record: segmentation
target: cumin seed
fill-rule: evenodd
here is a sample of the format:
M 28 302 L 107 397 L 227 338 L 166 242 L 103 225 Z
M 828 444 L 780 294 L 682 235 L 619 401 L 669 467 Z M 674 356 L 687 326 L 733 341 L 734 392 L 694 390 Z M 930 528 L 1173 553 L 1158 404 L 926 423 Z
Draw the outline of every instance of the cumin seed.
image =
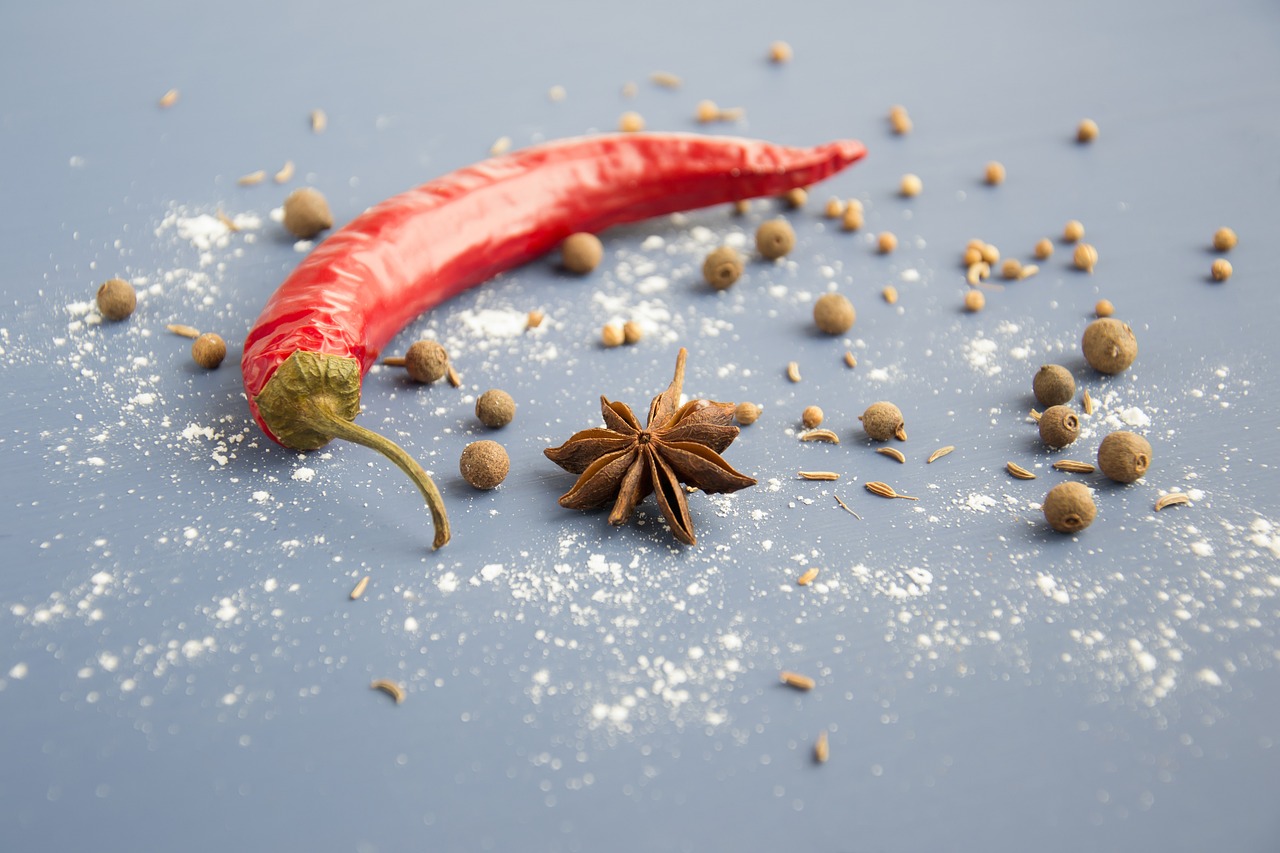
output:
M 1035 479 L 1037 475 L 1011 461 L 1006 463 L 1006 470 L 1015 478 L 1026 480 Z
M 935 461 L 953 452 L 957 448 L 949 445 L 940 448 L 934 451 L 926 460 L 926 464 L 931 464 Z
M 1160 511 L 1170 506 L 1190 504 L 1190 499 L 1185 493 L 1175 492 L 1160 497 L 1156 502 L 1154 507 L 1155 511 Z
M 903 453 L 895 448 L 889 447 L 882 447 L 876 449 L 876 453 L 890 457 L 901 464 L 905 464 L 906 459 Z

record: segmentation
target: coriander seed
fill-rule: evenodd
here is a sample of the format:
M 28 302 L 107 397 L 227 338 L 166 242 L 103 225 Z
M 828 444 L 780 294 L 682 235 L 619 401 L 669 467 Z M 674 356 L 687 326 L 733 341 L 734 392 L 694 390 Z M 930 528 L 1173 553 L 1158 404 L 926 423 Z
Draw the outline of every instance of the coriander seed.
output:
M 1006 175 L 1006 169 L 999 161 L 991 161 L 986 164 L 984 175 L 985 182 L 989 185 L 996 186 L 1001 184 L 1005 181 Z
M 1085 231 L 1083 224 L 1077 220 L 1069 220 L 1064 227 L 1063 236 L 1063 241 L 1067 243 L 1074 243 L 1083 238 Z
M 1099 318 L 1109 317 L 1113 315 L 1115 309 L 1113 303 L 1106 299 L 1100 299 L 1095 305 L 1095 315 Z
M 922 190 L 922 180 L 915 174 L 908 173 L 902 177 L 900 185 L 900 194 L 904 197 L 914 197 L 920 194 Z
M 476 489 L 491 490 L 501 484 L 509 472 L 510 462 L 507 452 L 500 443 L 490 440 L 481 440 L 467 445 L 462 452 L 459 465 L 460 472 L 465 481 Z
M 1065 405 L 1054 405 L 1046 409 L 1042 414 L 1038 423 L 1039 432 L 1042 442 L 1050 448 L 1057 449 L 1068 446 L 1078 438 L 1080 431 L 1079 420 L 1075 412 Z
M 324 195 L 314 188 L 306 187 L 293 191 L 283 202 L 283 223 L 286 229 L 297 238 L 306 240 L 314 238 L 323 231 L 332 227 L 334 223 L 333 217 Z
M 1082 338 L 1082 351 L 1087 362 L 1096 370 L 1105 374 L 1117 374 L 1128 368 L 1136 358 L 1138 347 L 1135 336 L 1130 326 L 1117 319 L 1111 318 L 1101 318 L 1093 321 L 1087 326 Z
M 770 45 L 769 54 L 769 61 L 780 64 L 789 62 L 793 57 L 793 51 L 791 46 L 785 41 L 775 41 Z
M 112 278 L 103 283 L 97 291 L 96 298 L 98 309 L 104 318 L 113 321 L 119 321 L 127 318 L 134 312 L 137 302 L 136 292 L 131 284 L 119 278 Z
M 856 321 L 856 312 L 851 302 L 841 294 L 833 292 L 828 292 L 819 297 L 814 303 L 813 314 L 815 324 L 819 330 L 829 335 L 839 335 L 848 331 Z
M 1001 276 L 1007 280 L 1016 280 L 1020 278 L 1023 269 L 1022 265 L 1017 259 L 1009 258 L 1004 261 L 1001 265 Z
M 1074 396 L 1076 388 L 1073 376 L 1066 367 L 1055 364 L 1047 364 L 1040 367 L 1033 379 L 1033 392 L 1036 398 L 1045 407 L 1060 406 L 1070 401 Z
M 876 441 L 886 441 L 895 437 L 901 440 L 905 440 L 905 426 L 902 414 L 899 408 L 891 402 L 881 401 L 870 405 L 859 418 L 863 428 L 868 437 Z
M 898 300 L 898 292 L 895 286 L 891 285 L 886 285 L 882 291 L 882 298 L 890 305 L 896 304 Z
M 1080 143 L 1088 143 L 1092 142 L 1098 137 L 1099 129 L 1095 121 L 1086 118 L 1079 123 L 1077 130 L 1077 141 Z
M 877 240 L 877 249 L 879 253 L 884 254 L 892 253 L 897 248 L 898 242 L 896 237 L 893 233 L 885 231 L 879 234 Z
M 981 311 L 985 306 L 986 301 L 984 295 L 980 290 L 972 289 L 966 292 L 963 303 L 964 308 L 967 312 L 974 313 Z
M 756 231 L 756 243 L 757 249 L 762 256 L 769 260 L 776 260 L 786 255 L 794 248 L 796 236 L 794 231 L 788 222 L 782 219 L 774 219 L 762 223 Z
M 962 262 L 967 269 L 978 263 L 983 262 L 983 253 L 981 247 L 977 246 L 970 246 L 965 249 L 962 258 Z
M 1098 254 L 1096 248 L 1088 243 L 1081 242 L 1076 245 L 1073 256 L 1073 263 L 1076 268 L 1089 273 L 1093 272 L 1098 260 Z
M 639 324 L 633 321 L 626 321 L 622 327 L 624 345 L 633 345 L 638 343 L 643 337 L 643 332 Z
M 1222 257 L 1213 261 L 1211 268 L 1211 276 L 1214 281 L 1219 282 L 1225 281 L 1231 277 L 1233 271 L 1231 263 Z
M 1058 484 L 1050 490 L 1042 504 L 1042 509 L 1049 526 L 1056 531 L 1064 533 L 1076 533 L 1088 527 L 1096 519 L 1097 511 L 1090 489 L 1081 483 L 1073 481 Z
M 586 232 L 579 232 L 569 236 L 561 245 L 562 265 L 569 271 L 576 274 L 584 275 L 594 270 L 600 263 L 603 257 L 603 245 L 596 235 Z
M 1100 444 L 1097 456 L 1099 469 L 1111 480 L 1121 483 L 1131 483 L 1144 476 L 1150 464 L 1152 449 L 1148 441 L 1143 437 L 1129 431 L 1117 431 L 1106 436 Z
M 801 419 L 803 426 L 807 429 L 812 429 L 817 427 L 824 421 L 824 412 L 820 407 L 810 405 L 803 410 Z
M 982 260 L 989 265 L 994 265 L 1000 261 L 1000 253 L 997 247 L 989 243 L 984 243 L 981 247 Z
M 501 389 L 491 389 L 481 394 L 476 402 L 475 409 L 477 418 L 486 426 L 494 429 L 504 427 L 513 420 L 517 405 L 511 395 Z
M 701 100 L 696 107 L 696 119 L 701 123 L 708 123 L 716 121 L 720 118 L 721 113 L 719 108 L 715 102 L 711 100 Z
M 1234 230 L 1228 227 L 1221 227 L 1213 234 L 1212 245 L 1215 251 L 1224 252 L 1229 251 L 1236 246 L 1238 242 L 1238 238 Z
M 637 112 L 633 111 L 628 111 L 623 113 L 619 120 L 619 130 L 622 132 L 632 133 L 642 131 L 645 126 L 645 122 L 642 116 Z
M 429 384 L 444 378 L 448 369 L 448 354 L 442 345 L 435 341 L 421 340 L 411 345 L 406 353 L 405 366 L 411 379 L 416 382 Z
M 1046 260 L 1052 256 L 1054 249 L 1052 241 L 1047 238 L 1043 238 L 1035 244 L 1033 251 L 1034 257 L 1038 260 Z
M 905 107 L 898 105 L 894 105 L 889 112 L 889 119 L 891 127 L 894 133 L 900 135 L 905 135 L 911 131 L 913 124 Z
M 622 327 L 617 324 L 611 323 L 606 325 L 602 328 L 601 335 L 601 342 L 604 347 L 609 348 L 617 347 L 624 343 L 625 337 Z
M 224 340 L 218 335 L 214 333 L 204 333 L 194 340 L 191 350 L 192 359 L 201 367 L 209 370 L 216 369 L 221 364 L 227 354 L 227 348 Z
M 757 420 L 763 410 L 759 405 L 749 402 L 741 402 L 736 405 L 734 415 L 735 419 L 739 424 L 744 426 L 753 424 Z
M 702 273 L 705 280 L 713 289 L 720 291 L 730 287 L 741 277 L 743 270 L 743 261 L 737 250 L 729 246 L 722 246 L 709 253 L 704 262 L 702 269 Z
M 845 209 L 844 203 L 838 198 L 832 197 L 827 202 L 824 209 L 824 215 L 826 218 L 833 219 L 841 218 L 843 216 Z
M 785 203 L 792 209 L 798 209 L 804 206 L 807 202 L 808 195 L 807 190 L 801 187 L 796 187 L 784 193 L 782 197 Z
M 841 226 L 842 230 L 847 231 L 856 231 L 862 228 L 864 224 L 864 212 L 861 203 L 856 200 L 850 200 L 845 209 L 842 217 Z

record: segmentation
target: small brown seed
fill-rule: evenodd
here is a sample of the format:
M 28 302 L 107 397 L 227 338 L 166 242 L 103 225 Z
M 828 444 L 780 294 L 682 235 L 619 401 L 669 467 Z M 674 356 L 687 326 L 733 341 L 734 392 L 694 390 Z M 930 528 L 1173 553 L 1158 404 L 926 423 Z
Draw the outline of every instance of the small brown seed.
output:
M 828 429 L 815 429 L 802 433 L 798 436 L 799 440 L 804 442 L 817 441 L 834 444 L 840 444 L 840 439 L 836 433 Z
M 98 289 L 96 295 L 96 304 L 101 315 L 108 320 L 119 321 L 127 318 L 136 310 L 137 300 L 136 291 L 130 283 L 119 278 L 112 278 L 103 283 Z
M 897 449 L 892 447 L 882 447 L 876 449 L 876 453 L 890 457 L 901 464 L 905 464 L 906 460 L 905 455 Z
M 680 77 L 670 72 L 659 71 L 651 74 L 650 77 L 651 82 L 663 88 L 677 89 L 682 85 L 682 81 Z
M 1033 251 L 1034 257 L 1038 260 L 1047 260 L 1052 256 L 1054 249 L 1052 241 L 1047 238 L 1043 238 L 1035 244 Z
M 787 191 L 782 197 L 784 201 L 790 208 L 795 209 L 801 208 L 807 203 L 808 195 L 807 191 L 803 188 L 797 187 Z
M 822 409 L 817 406 L 808 406 L 803 410 L 801 419 L 803 426 L 807 429 L 812 429 L 817 427 L 824 421 L 824 414 Z
M 427 340 L 420 340 L 411 345 L 406 353 L 404 365 L 412 381 L 423 383 L 433 383 L 445 377 L 448 369 L 448 353 L 438 342 Z
M 760 415 L 762 410 L 759 405 L 749 402 L 739 402 L 735 408 L 735 420 L 741 425 L 749 425 L 754 423 Z
M 323 133 L 327 126 L 327 116 L 324 110 L 320 109 L 313 109 L 310 114 L 310 124 L 312 132 L 316 134 Z
M 851 368 L 856 368 L 857 364 L 857 360 L 851 351 L 846 351 L 844 355 L 843 360 L 847 367 Z
M 273 175 L 273 181 L 278 184 L 282 184 L 288 182 L 293 176 L 295 171 L 295 167 L 292 160 L 287 160 L 280 170 Z
M 323 231 L 332 227 L 334 223 L 333 217 L 324 195 L 314 188 L 304 187 L 294 191 L 287 196 L 283 204 L 283 224 L 289 232 L 299 239 L 312 239 Z
M 1082 408 L 1085 415 L 1092 415 L 1094 411 L 1094 406 L 1092 398 L 1087 389 L 1082 393 Z
M 396 682 L 386 679 L 379 679 L 374 681 L 370 685 L 371 689 L 378 690 L 385 693 L 393 699 L 396 704 L 401 704 L 404 700 L 406 695 L 402 687 Z
M 1076 533 L 1088 527 L 1096 519 L 1097 510 L 1089 488 L 1081 483 L 1073 481 L 1067 481 L 1054 486 L 1047 494 L 1041 508 L 1050 527 L 1059 532 L 1066 533 Z
M 1128 325 L 1114 318 L 1101 318 L 1093 321 L 1087 326 L 1082 338 L 1082 351 L 1087 362 L 1096 370 L 1105 374 L 1117 374 L 1128 368 L 1136 358 L 1138 347 L 1134 333 Z
M 790 45 L 784 41 L 775 41 L 770 46 L 768 55 L 771 62 L 780 64 L 789 62 L 793 57 L 793 51 Z
M 1035 474 L 1011 461 L 1006 463 L 1006 469 L 1010 475 L 1018 479 L 1030 480 L 1036 478 Z
M 758 228 L 756 234 L 756 247 L 760 254 L 768 260 L 775 260 L 788 254 L 794 247 L 796 239 L 795 233 L 789 223 L 781 219 L 774 219 L 762 223 Z
M 826 763 L 829 758 L 829 739 L 828 734 L 825 730 L 820 732 L 815 741 L 813 750 L 814 762 L 821 764 Z
M 1098 261 L 1098 254 L 1096 248 L 1090 244 L 1081 242 L 1076 245 L 1073 256 L 1073 262 L 1076 268 L 1089 273 L 1092 273 Z
M 879 401 L 869 406 L 859 418 L 868 437 L 876 441 L 886 441 L 904 431 L 904 420 L 901 410 L 891 402 Z
M 1233 271 L 1231 263 L 1225 259 L 1220 258 L 1213 261 L 1211 268 L 1211 276 L 1214 281 L 1219 282 L 1225 281 L 1231 277 Z
M 1017 280 L 1025 280 L 1037 274 L 1040 270 L 1039 266 L 1034 264 L 1028 264 L 1022 266 L 1017 276 Z
M 902 177 L 900 184 L 900 194 L 904 197 L 914 197 L 919 195 L 922 190 L 922 181 L 919 176 L 909 173 Z
M 180 94 L 179 90 L 175 88 L 171 88 L 162 95 L 158 102 L 159 107 L 163 109 L 168 109 L 175 105 L 179 98 Z
M 905 107 L 898 105 L 894 105 L 889 112 L 889 121 L 893 132 L 899 135 L 905 135 L 911 131 L 913 124 Z
M 1095 466 L 1089 463 L 1073 460 L 1060 460 L 1053 463 L 1052 467 L 1057 470 L 1068 473 L 1087 474 L 1092 474 L 1096 470 Z
M 890 305 L 896 304 L 898 300 L 898 292 L 895 286 L 891 285 L 883 287 L 882 294 L 882 298 Z
M 1039 432 L 1042 442 L 1050 448 L 1057 449 L 1068 446 L 1078 438 L 1080 430 L 1079 420 L 1074 411 L 1063 405 L 1055 405 L 1046 409 L 1039 421 Z
M 599 265 L 603 257 L 603 246 L 599 238 L 593 234 L 585 232 L 579 232 L 569 236 L 561 245 L 562 266 L 570 272 L 581 275 L 589 273 Z
M 174 334 L 187 338 L 195 339 L 199 337 L 200 333 L 196 328 L 187 325 L 179 324 L 168 324 L 165 329 Z
M 845 211 L 845 204 L 838 198 L 833 197 L 828 200 L 824 209 L 824 216 L 830 219 L 834 219 L 842 217 Z
M 989 265 L 984 261 L 978 261 L 969 267 L 966 274 L 966 280 L 968 284 L 975 287 L 983 280 L 989 277 L 990 271 Z M 981 303 L 985 306 L 985 298 Z
M 349 593 L 350 600 L 357 600 L 363 596 L 366 591 L 370 581 L 370 576 L 364 575 L 357 583 Z
M 1074 397 L 1076 386 L 1073 376 L 1066 367 L 1054 364 L 1041 365 L 1033 379 L 1033 392 L 1037 400 L 1046 407 L 1063 405 Z
M 624 333 L 622 327 L 617 324 L 611 323 L 605 325 L 601 331 L 601 341 L 603 346 L 607 348 L 612 348 L 617 347 L 623 344 L 625 339 Z
M 840 293 L 828 292 L 819 297 L 814 303 L 813 316 L 815 324 L 819 330 L 828 335 L 839 335 L 849 331 L 856 321 L 856 311 L 849 299 Z
M 642 116 L 638 112 L 632 111 L 627 111 L 620 117 L 618 126 L 620 131 L 632 133 L 642 131 L 645 126 L 645 122 Z
M 1109 434 L 1102 440 L 1097 453 L 1098 466 L 1109 479 L 1121 483 L 1132 483 L 1144 476 L 1150 465 L 1152 450 L 1150 443 L 1143 437 L 1131 432 L 1118 431 Z
M 1017 259 L 1009 258 L 1004 261 L 1001 266 L 1001 276 L 1007 280 L 1016 280 L 1021 278 L 1023 266 Z
M 544 311 L 535 309 L 528 312 L 526 323 L 526 328 L 531 329 L 539 327 L 542 323 L 545 317 Z
M 835 472 L 817 471 L 801 471 L 796 474 L 801 479 L 816 481 L 834 481 L 839 479 L 839 474 Z
M 1064 227 L 1062 240 L 1067 243 L 1074 243 L 1083 238 L 1085 231 L 1083 224 L 1077 220 L 1069 220 Z
M 1089 143 L 1093 141 L 1098 137 L 1099 129 L 1095 121 L 1086 118 L 1079 123 L 1077 130 L 1077 141 L 1080 143 Z
M 479 396 L 476 401 L 475 412 L 478 419 L 486 426 L 494 429 L 504 427 L 513 420 L 517 407 L 515 402 L 511 395 L 501 389 L 490 389 Z
M 787 671 L 783 671 L 780 675 L 781 682 L 785 685 L 801 691 L 808 691 L 813 689 L 816 685 L 815 680 L 810 677 L 796 673 Z
M 934 451 L 926 460 L 926 464 L 931 464 L 941 458 L 951 453 L 956 449 L 955 446 L 944 446 Z
M 844 211 L 842 218 L 841 227 L 843 231 L 851 232 L 856 231 L 862 228 L 864 224 L 864 212 L 860 205 L 856 207 L 851 203 Z
M 1113 303 L 1106 299 L 1101 299 L 1096 302 L 1095 307 L 1095 313 L 1096 317 L 1101 318 L 1109 317 L 1113 315 L 1115 310 Z
M 889 254 L 896 250 L 898 243 L 896 236 L 892 233 L 886 231 L 879 234 L 877 240 L 877 251 L 882 254 Z
M 1236 246 L 1238 242 L 1238 238 L 1234 230 L 1228 227 L 1221 227 L 1213 234 L 1212 245 L 1215 251 L 1224 252 L 1229 251 Z
M 510 466 L 509 456 L 503 446 L 493 440 L 482 440 L 468 444 L 464 449 L 460 458 L 459 469 L 463 479 L 476 489 L 491 490 L 501 484 L 509 472 Z
M 729 246 L 722 246 L 709 253 L 704 261 L 702 272 L 705 281 L 715 290 L 725 290 L 734 284 L 741 277 L 743 270 L 743 260 L 737 250 Z
M 1159 511 L 1171 506 L 1189 504 L 1191 499 L 1185 493 L 1177 492 L 1173 492 L 1160 497 L 1156 502 L 1154 507 L 1155 511 Z
M 810 568 L 797 578 L 796 585 L 804 586 L 808 586 L 815 580 L 819 573 L 819 569 L 815 567 L 816 568 Z
M 191 351 L 192 357 L 196 364 L 203 368 L 211 370 L 217 368 L 225 358 L 227 351 L 225 341 L 218 335 L 214 333 L 204 333 L 194 340 Z
M 721 115 L 721 111 L 715 102 L 711 100 L 702 100 L 697 104 L 695 115 L 698 122 L 705 123 L 709 123 L 719 120 Z
M 451 363 L 446 369 L 446 380 L 451 387 L 457 388 L 461 386 L 461 378 Z
M 999 262 L 1000 258 L 1000 253 L 997 247 L 993 244 L 985 243 L 981 248 L 982 257 L 984 262 L 990 266 L 992 266 Z
M 750 204 L 749 200 L 741 199 L 733 203 L 732 208 L 736 215 L 744 215 L 750 211 Z
M 877 481 L 871 481 L 864 484 L 864 487 L 870 492 L 879 496 L 892 499 L 903 499 L 912 501 L 916 501 L 918 498 L 898 493 L 890 486 L 885 483 Z
M 1006 171 L 1004 165 L 997 161 L 992 161 L 987 163 L 984 174 L 984 179 L 987 184 L 994 186 L 1002 184 L 1005 180 L 1006 176 Z
M 266 179 L 266 174 L 265 170 L 259 170 L 243 175 L 236 180 L 239 186 L 253 186 L 261 183 Z
M 786 375 L 789 381 L 793 383 L 799 383 L 801 379 L 798 362 L 793 361 L 788 363 L 786 370 Z
M 509 136 L 503 136 L 496 139 L 489 149 L 489 156 L 494 157 L 503 155 L 510 151 L 513 143 Z
M 639 325 L 633 321 L 627 321 L 622 325 L 623 339 L 623 343 L 627 345 L 633 345 L 639 343 L 643 337 L 643 331 Z
M 976 264 L 983 262 L 982 250 L 980 246 L 969 246 L 964 251 L 962 258 L 963 263 L 967 270 Z

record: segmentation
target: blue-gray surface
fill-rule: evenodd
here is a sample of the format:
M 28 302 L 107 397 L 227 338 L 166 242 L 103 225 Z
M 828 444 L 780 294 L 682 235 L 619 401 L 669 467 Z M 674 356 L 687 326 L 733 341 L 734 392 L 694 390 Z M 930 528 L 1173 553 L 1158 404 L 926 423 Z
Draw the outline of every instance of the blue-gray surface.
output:
M 1280 8 L 1259 3 L 705 4 L 8 4 L 0 37 L 0 256 L 4 571 L 0 579 L 0 838 L 12 850 L 769 850 L 1277 850 L 1279 507 L 1274 391 L 1280 122 Z M 791 214 L 799 245 L 785 264 L 750 263 L 745 280 L 721 295 L 696 283 L 702 255 L 720 241 L 743 241 L 777 206 L 759 203 L 745 218 L 717 209 L 607 233 L 605 264 L 584 280 L 535 262 L 416 321 L 395 345 L 429 334 L 447 341 L 465 386 L 412 388 L 385 370 L 367 378 L 362 420 L 399 438 L 442 482 L 456 541 L 430 554 L 428 521 L 409 482 L 360 447 L 300 456 L 269 444 L 249 422 L 233 361 L 267 293 L 302 256 L 269 215 L 289 187 L 236 185 L 239 175 L 296 162 L 294 180 L 325 191 L 340 222 L 394 192 L 482 157 L 500 136 L 519 144 L 614 127 L 623 110 L 639 110 L 651 129 L 692 130 L 699 99 L 746 108 L 745 121 L 709 129 L 802 144 L 860 135 L 872 155 Z M 678 344 L 690 347 L 689 394 L 761 402 L 765 413 L 726 454 L 762 484 L 730 498 L 690 497 L 700 545 L 675 547 L 651 504 L 625 529 L 554 505 L 571 480 L 539 452 L 598 419 L 599 392 L 640 406 L 667 383 Z M 1077 538 L 1048 533 L 1037 509 L 1061 456 L 1088 460 L 1108 430 L 1143 431 L 1155 447 L 1152 472 L 1129 488 L 1094 477 L 1100 519 Z M 1093 276 L 1072 270 L 1063 244 L 1030 280 L 988 290 L 985 311 L 964 315 L 961 249 L 975 235 L 1020 259 L 1076 217 L 1101 256 Z M 1064 361 L 1099 404 L 1079 444 L 1058 455 L 1041 451 L 1028 418 L 1030 375 L 1042 361 Z M 494 385 L 517 397 L 518 419 L 500 433 L 514 471 L 495 493 L 472 493 L 454 472 L 462 446 L 484 433 L 470 412 L 474 395 Z M 1078 336 L 1102 295 L 1135 327 L 1142 350 L 1132 370 L 1107 380 L 1082 364 Z M 907 414 L 907 465 L 872 453 L 855 418 L 874 399 L 894 399 Z M 810 334 L 810 301 L 832 287 L 852 297 L 860 316 L 848 339 Z M 87 300 L 113 274 L 136 279 L 145 298 L 127 323 L 99 323 Z M 232 343 L 230 363 L 210 374 L 193 367 L 174 321 L 220 332 Z M 1222 224 L 1240 232 L 1229 283 L 1209 283 L 1210 235 Z M 829 194 L 863 200 L 867 229 L 845 234 L 819 212 Z M 628 318 L 647 330 L 640 345 L 605 351 L 596 343 L 602 323 Z M 799 411 L 820 404 L 841 445 L 798 442 Z M 892 103 L 909 107 L 916 129 L 895 138 L 884 118 Z M 881 501 L 859 484 L 884 479 L 920 501 Z M 405 684 L 402 706 L 367 688 L 379 676 Z M 782 668 L 817 678 L 805 695 L 777 684 Z M 1102 127 L 1095 145 L 1075 145 L 1074 128 L 1087 115 Z M 925 192 L 910 201 L 895 193 L 904 172 L 921 175 Z M 775 38 L 796 49 L 785 67 L 763 59 Z M 1157 496 L 1182 488 L 1192 503 L 1152 512 Z M 1007 165 L 1004 186 L 981 185 L 988 159 Z M 796 481 L 803 468 L 840 471 L 838 483 Z M 869 234 L 896 232 L 897 252 L 876 255 Z M 829 730 L 831 761 L 812 764 L 812 742 Z M 242 217 L 243 231 L 219 234 L 217 211 Z M 676 91 L 648 81 L 660 69 L 684 78 Z M 1006 460 L 1035 469 L 1038 480 L 1009 479 Z M 533 333 L 518 328 L 535 307 L 549 320 Z M 311 109 L 326 110 L 329 129 L 310 133 Z M 810 565 L 822 570 L 812 588 L 793 582 Z M 924 457 L 945 443 L 958 450 L 926 467 Z M 169 111 L 155 105 L 170 86 L 182 93 Z M 364 600 L 346 596 L 368 574 Z

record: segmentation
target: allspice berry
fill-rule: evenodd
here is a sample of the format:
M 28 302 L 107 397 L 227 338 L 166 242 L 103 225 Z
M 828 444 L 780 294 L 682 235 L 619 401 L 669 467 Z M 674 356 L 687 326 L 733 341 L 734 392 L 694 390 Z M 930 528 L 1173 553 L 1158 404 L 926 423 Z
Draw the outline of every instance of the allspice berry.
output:
M 743 271 L 743 261 L 739 253 L 733 248 L 729 246 L 722 246 L 709 253 L 704 262 L 702 269 L 703 276 L 707 283 L 715 290 L 724 290 L 732 286 L 740 277 Z
M 829 292 L 824 294 L 815 301 L 813 312 L 814 321 L 819 330 L 829 335 L 838 335 L 849 331 L 856 319 L 856 312 L 850 301 L 840 293 Z
M 819 406 L 808 406 L 803 410 L 801 418 L 803 426 L 807 429 L 812 429 L 817 427 L 824 421 L 824 412 Z
M 741 425 L 749 425 L 754 423 L 760 415 L 762 410 L 759 405 L 745 401 L 737 404 L 734 416 L 736 421 Z
M 1094 320 L 1087 326 L 1082 339 L 1082 348 L 1085 359 L 1096 370 L 1105 374 L 1117 374 L 1128 368 L 1136 358 L 1138 347 L 1133 331 L 1128 325 L 1117 319 L 1108 317 Z
M 1121 483 L 1131 483 L 1144 476 L 1150 464 L 1152 449 L 1148 441 L 1135 433 L 1124 431 L 1117 431 L 1106 436 L 1100 444 L 1097 456 L 1099 469 L 1111 480 Z
M 1060 406 L 1070 401 L 1075 393 L 1075 381 L 1069 370 L 1061 365 L 1052 364 L 1041 366 L 1033 379 L 1033 393 L 1040 404 L 1047 407 Z
M 283 224 L 288 231 L 299 239 L 312 239 L 321 232 L 332 227 L 334 222 L 332 214 L 325 198 L 317 189 L 306 187 L 294 191 L 283 202 Z
M 192 358 L 200 367 L 211 370 L 220 366 L 226 355 L 227 349 L 225 342 L 220 336 L 214 333 L 205 333 L 200 335 L 194 340 L 191 351 Z
M 96 295 L 96 300 L 99 312 L 108 320 L 117 321 L 125 319 L 131 315 L 135 309 L 137 300 L 135 291 L 132 285 L 122 279 L 113 278 L 101 284 Z
M 420 383 L 434 383 L 445 376 L 448 368 L 448 354 L 442 345 L 435 341 L 424 340 L 416 342 L 409 347 L 405 357 L 405 366 L 411 379 Z
M 509 473 L 510 463 L 509 456 L 501 444 L 491 440 L 481 440 L 467 445 L 462 452 L 459 465 L 460 472 L 465 481 L 476 489 L 489 490 L 498 486 Z
M 1078 417 L 1069 407 L 1062 405 L 1055 405 L 1048 408 L 1041 416 L 1038 423 L 1040 436 L 1043 443 L 1050 448 L 1057 449 L 1068 446 L 1078 438 L 1080 431 L 1080 425 Z
M 886 441 L 892 438 L 906 440 L 905 426 L 902 414 L 899 408 L 891 402 L 881 401 L 873 404 L 867 408 L 859 419 L 865 432 L 870 439 L 877 441 Z
M 1064 533 L 1076 533 L 1088 527 L 1096 517 L 1097 511 L 1090 489 L 1080 482 L 1068 481 L 1059 484 L 1050 490 L 1042 504 L 1042 508 L 1047 522 L 1056 531 Z
M 597 267 L 603 258 L 603 247 L 601 241 L 594 234 L 581 232 L 570 235 L 561 245 L 562 261 L 564 268 L 573 273 L 581 275 L 591 272 Z
M 794 247 L 796 239 L 795 233 L 789 223 L 781 219 L 774 219 L 762 223 L 757 230 L 756 237 L 757 250 L 766 259 L 775 260 L 788 254 Z
M 501 389 L 491 389 L 480 395 L 476 402 L 475 410 L 477 418 L 486 426 L 492 428 L 500 428 L 505 426 L 513 420 L 517 405 L 511 395 Z

